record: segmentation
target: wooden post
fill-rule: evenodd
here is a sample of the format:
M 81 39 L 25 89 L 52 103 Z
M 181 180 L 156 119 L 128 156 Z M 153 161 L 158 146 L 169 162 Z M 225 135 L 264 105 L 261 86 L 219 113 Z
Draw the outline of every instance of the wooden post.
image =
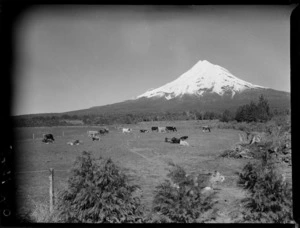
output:
M 50 212 L 53 212 L 54 198 L 54 180 L 53 182 L 54 178 L 54 172 L 53 168 L 50 168 L 50 174 L 49 178 L 50 184 L 49 192 L 50 198 Z

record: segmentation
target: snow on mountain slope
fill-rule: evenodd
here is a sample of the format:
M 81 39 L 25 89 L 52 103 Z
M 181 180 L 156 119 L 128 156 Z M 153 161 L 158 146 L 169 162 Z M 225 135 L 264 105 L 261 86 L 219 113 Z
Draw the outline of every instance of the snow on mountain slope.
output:
M 186 94 L 202 96 L 204 92 L 216 93 L 222 96 L 224 93 L 231 92 L 232 98 L 236 92 L 240 92 L 246 89 L 263 88 L 268 89 L 265 87 L 255 85 L 240 79 L 231 74 L 228 70 L 220 66 L 212 64 L 205 60 L 197 63 L 189 70 L 183 74 L 175 80 L 160 87 L 146 92 L 138 96 L 137 99 L 144 97 L 148 98 L 153 97 L 164 97 L 168 100 L 176 97 L 180 97 Z

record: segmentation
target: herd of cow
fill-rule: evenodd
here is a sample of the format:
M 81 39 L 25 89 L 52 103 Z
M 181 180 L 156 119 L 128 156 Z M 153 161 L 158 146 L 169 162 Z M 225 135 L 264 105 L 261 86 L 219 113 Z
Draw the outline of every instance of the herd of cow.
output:
M 100 135 L 104 135 L 108 133 L 109 133 L 109 129 L 105 128 L 100 128 L 102 129 L 91 131 L 87 131 L 88 136 L 92 138 L 92 141 L 99 141 L 100 139 Z M 156 127 L 150 127 L 152 132 L 158 132 L 162 133 L 171 132 L 177 132 L 177 128 L 173 126 L 160 127 L 154 126 Z M 187 136 L 183 136 L 179 138 L 174 137 L 169 140 L 168 138 L 165 138 L 165 142 L 169 142 L 171 143 L 184 145 L 188 145 L 188 144 L 185 140 L 189 137 Z M 45 134 L 44 133 L 42 142 L 47 143 L 55 141 L 53 135 L 51 134 Z M 129 128 L 122 128 L 122 133 L 129 133 L 133 131 L 133 129 Z M 211 130 L 209 126 L 203 126 L 202 128 L 203 132 L 210 132 Z M 75 142 L 68 142 L 68 144 L 73 145 L 77 145 L 81 142 L 78 140 L 73 141 Z M 144 129 L 140 129 L 139 132 L 143 133 L 147 133 L 151 130 Z

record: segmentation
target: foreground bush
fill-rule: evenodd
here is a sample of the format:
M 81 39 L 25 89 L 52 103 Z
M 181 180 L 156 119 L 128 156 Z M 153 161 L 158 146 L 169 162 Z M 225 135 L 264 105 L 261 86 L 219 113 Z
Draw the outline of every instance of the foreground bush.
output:
M 244 209 L 244 221 L 270 223 L 287 223 L 292 221 L 292 193 L 291 186 L 278 172 L 272 162 L 267 160 L 264 158 L 261 163 L 248 163 L 244 168 L 240 176 L 239 182 L 248 192 L 248 197 L 244 201 L 245 211 Z
M 168 175 L 171 180 L 166 180 L 156 188 L 152 211 L 154 215 L 152 218 L 152 222 L 177 222 L 184 223 L 199 222 L 203 222 L 206 220 L 201 220 L 201 215 L 211 209 L 212 209 L 215 203 L 214 198 L 216 193 L 201 193 L 202 186 L 195 184 L 192 177 L 187 175 L 184 169 L 179 166 L 173 164 L 173 168 Z
M 127 176 L 121 172 L 119 168 L 113 163 L 111 159 L 93 159 L 89 152 L 84 152 L 76 159 L 71 176 L 68 181 L 68 188 L 61 193 L 58 202 L 57 209 L 59 213 L 60 222 L 79 223 L 107 223 L 136 222 L 141 222 L 143 215 L 140 200 L 139 198 L 133 196 L 133 194 L 139 187 L 135 185 L 130 185 Z

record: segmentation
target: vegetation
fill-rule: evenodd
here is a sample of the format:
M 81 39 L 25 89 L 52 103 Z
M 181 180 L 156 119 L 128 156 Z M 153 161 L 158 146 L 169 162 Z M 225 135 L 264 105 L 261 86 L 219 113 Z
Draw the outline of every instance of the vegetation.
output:
M 186 111 L 184 112 L 178 112 L 172 113 L 168 112 L 158 113 L 131 113 L 125 114 L 115 113 L 111 113 L 108 115 L 103 114 L 99 115 L 72 115 L 72 116 L 65 114 L 64 115 L 46 116 L 41 115 L 37 116 L 22 116 L 13 118 L 13 122 L 15 127 L 27 127 L 50 126 L 60 126 L 84 124 L 85 125 L 99 125 L 122 124 L 135 124 L 139 122 L 155 121 L 159 121 L 190 120 L 209 120 L 216 119 L 220 118 L 220 115 L 221 114 L 209 111 L 204 112 L 192 111 Z
M 239 122 L 245 121 L 246 122 L 265 122 L 271 119 L 271 114 L 269 105 L 267 100 L 261 95 L 259 99 L 258 104 L 255 104 L 252 100 L 249 105 L 248 103 L 247 105 L 240 106 L 236 112 L 235 119 L 236 120 Z
M 249 195 L 244 201 L 245 209 L 243 212 L 245 221 L 269 223 L 287 223 L 292 221 L 292 195 L 291 184 L 286 181 L 279 173 L 275 166 L 271 161 L 264 158 L 259 164 L 255 163 L 248 163 L 240 174 L 239 184 L 243 186 L 243 188 L 247 190 Z
M 193 182 L 193 178 L 186 174 L 185 170 L 179 166 L 173 164 L 173 168 L 168 175 L 169 179 L 165 180 L 163 183 L 156 187 L 152 210 L 153 214 L 152 221 L 157 222 L 177 222 L 182 223 L 199 222 L 203 222 L 205 221 L 200 219 L 201 215 L 211 209 L 215 203 L 214 199 L 215 195 L 214 193 L 209 193 L 207 194 L 201 193 L 201 188 Z
M 58 211 L 59 222 L 80 223 L 121 223 L 142 222 L 143 214 L 142 206 L 138 197 L 133 197 L 134 193 L 138 188 L 138 186 L 129 184 L 128 177 L 120 171 L 120 169 L 113 163 L 111 159 L 96 159 L 91 157 L 90 153 L 84 151 L 81 156 L 76 159 L 71 176 L 68 181 L 68 188 L 61 193 L 58 199 L 57 211 Z

